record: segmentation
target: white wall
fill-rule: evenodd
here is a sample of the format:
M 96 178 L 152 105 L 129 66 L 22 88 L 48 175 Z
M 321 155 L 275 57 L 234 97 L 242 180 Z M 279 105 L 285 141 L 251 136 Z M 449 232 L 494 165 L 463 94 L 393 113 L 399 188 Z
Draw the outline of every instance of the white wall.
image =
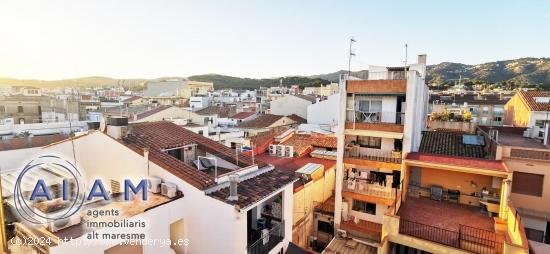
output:
M 270 106 L 271 114 L 278 115 L 288 115 L 295 114 L 303 118 L 307 118 L 307 107 L 312 104 L 311 102 L 297 97 L 292 95 L 286 95 L 279 99 L 270 102 Z
M 340 106 L 339 99 L 339 94 L 334 94 L 329 96 L 328 96 L 327 100 L 324 100 L 311 105 L 307 106 L 307 122 L 311 124 L 329 125 L 333 126 L 338 124 L 338 116 L 340 111 L 339 106 Z

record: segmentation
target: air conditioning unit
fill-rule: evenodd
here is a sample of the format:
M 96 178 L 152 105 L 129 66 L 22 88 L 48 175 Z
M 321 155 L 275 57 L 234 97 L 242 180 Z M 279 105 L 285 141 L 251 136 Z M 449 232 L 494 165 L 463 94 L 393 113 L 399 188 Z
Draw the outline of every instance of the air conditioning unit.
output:
M 532 129 L 531 128 L 527 128 L 523 133 L 523 137 L 529 138 L 531 137 L 531 133 Z
M 337 232 L 337 237 L 340 238 L 347 238 L 347 232 L 344 230 L 338 229 Z
M 176 194 L 177 188 L 175 184 L 165 182 L 161 184 L 161 194 L 167 197 L 172 198 L 176 196 Z
M 79 224 L 81 222 L 81 218 L 79 213 L 76 214 L 64 219 L 60 219 L 50 222 L 47 223 L 47 227 L 49 231 L 54 232 L 56 232 L 68 227 Z
M 285 146 L 285 153 L 286 157 L 292 158 L 294 154 L 293 150 L 293 146 Z
M 152 176 L 153 177 L 149 177 L 148 182 L 148 188 L 150 192 L 155 193 L 160 193 L 161 191 L 161 190 L 160 186 L 162 181 L 160 178 Z
M 269 145 L 269 154 L 273 156 L 276 154 L 276 145 Z

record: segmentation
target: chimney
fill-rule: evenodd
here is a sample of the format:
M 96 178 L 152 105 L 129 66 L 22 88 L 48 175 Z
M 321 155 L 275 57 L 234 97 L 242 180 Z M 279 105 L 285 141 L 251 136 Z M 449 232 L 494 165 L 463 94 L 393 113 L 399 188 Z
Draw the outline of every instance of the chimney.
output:
M 418 55 L 418 61 L 417 59 L 418 64 L 422 64 L 426 65 L 427 63 L 427 55 L 425 54 L 422 54 Z
M 235 174 L 233 174 L 229 176 L 230 188 L 230 194 L 228 198 L 226 198 L 230 201 L 237 201 L 238 199 L 238 189 L 239 175 Z

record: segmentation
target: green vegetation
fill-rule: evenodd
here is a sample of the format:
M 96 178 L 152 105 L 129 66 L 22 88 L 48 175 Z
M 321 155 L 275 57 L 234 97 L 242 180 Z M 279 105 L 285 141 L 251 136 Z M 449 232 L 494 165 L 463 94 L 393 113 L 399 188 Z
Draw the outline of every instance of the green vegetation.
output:
M 255 89 L 261 87 L 266 87 L 277 86 L 281 83 L 279 78 L 267 79 L 261 79 L 241 78 L 221 75 L 215 74 L 208 74 L 206 75 L 202 75 L 190 76 L 189 79 L 196 81 L 213 82 L 215 89 L 233 88 L 248 89 Z M 282 83 L 284 85 L 289 86 L 294 85 L 298 85 L 302 88 L 304 87 L 325 85 L 330 83 L 330 81 L 318 78 L 296 77 L 284 77 Z

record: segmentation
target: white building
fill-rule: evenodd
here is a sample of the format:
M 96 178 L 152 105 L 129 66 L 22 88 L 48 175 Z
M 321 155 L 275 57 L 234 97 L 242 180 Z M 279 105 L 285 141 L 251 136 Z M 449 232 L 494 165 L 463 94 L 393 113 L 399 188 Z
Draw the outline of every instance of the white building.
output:
M 319 101 L 319 102 L 312 104 L 307 107 L 307 123 L 314 124 L 322 125 L 335 126 L 338 124 L 338 118 L 340 110 L 339 109 L 340 104 L 339 101 L 340 97 L 339 94 L 334 94 L 329 96 L 328 96 L 326 100 Z
M 51 235 L 73 237 L 69 244 L 52 244 L 46 248 L 47 253 L 63 254 L 122 253 L 277 253 L 285 251 L 291 239 L 292 230 L 293 184 L 297 179 L 293 174 L 275 169 L 269 164 L 253 162 L 251 158 L 240 154 L 236 156 L 234 151 L 216 142 L 186 130 L 170 122 L 163 121 L 133 124 L 128 127 L 108 125 L 106 131 L 111 137 L 102 132 L 93 132 L 40 149 L 40 154 L 54 154 L 73 161 L 84 172 L 89 183 L 95 179 L 102 179 L 108 193 L 117 193 L 122 180 L 128 178 L 137 182 L 141 179 L 161 180 L 168 188 L 176 190 L 172 195 L 167 192 L 154 193 L 157 187 L 150 188 L 147 201 L 136 199 L 132 201 L 113 201 L 93 206 L 84 205 L 84 218 L 72 221 L 73 227 L 56 229 L 48 226 L 30 235 L 36 237 Z M 122 212 L 116 219 L 132 221 L 144 221 L 148 226 L 137 231 L 145 234 L 146 244 L 124 245 L 122 240 L 97 241 L 88 239 L 87 230 L 75 230 L 93 218 L 85 217 L 88 209 L 107 209 L 118 208 Z M 29 227 L 16 222 L 14 236 L 21 238 L 29 235 Z M 93 231 L 100 234 L 117 232 L 116 228 L 100 228 Z M 84 243 L 97 243 L 91 248 L 70 244 L 77 241 Z M 169 239 L 183 244 L 161 244 L 163 239 Z M 10 248 L 25 248 L 36 251 L 38 246 L 15 246 Z M 9 182 L 9 173 L 3 172 L 4 183 Z M 9 193 L 3 193 L 8 203 L 10 198 Z M 0 159 L 8 159 L 0 152 Z M 123 136 L 128 128 L 129 136 Z
M 303 118 L 307 118 L 307 110 L 308 106 L 318 101 L 314 96 L 304 95 L 295 95 L 285 94 L 279 98 L 270 102 L 270 113 L 276 115 L 290 115 L 295 114 Z

